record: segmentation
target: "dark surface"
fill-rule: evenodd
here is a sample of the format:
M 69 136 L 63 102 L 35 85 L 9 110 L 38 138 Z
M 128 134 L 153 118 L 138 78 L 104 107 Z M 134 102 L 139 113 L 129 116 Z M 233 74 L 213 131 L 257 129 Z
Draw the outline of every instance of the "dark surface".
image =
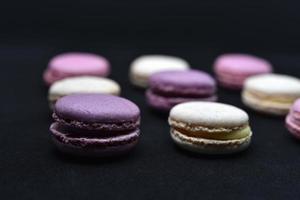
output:
M 258 114 L 244 107 L 240 100 L 240 93 L 219 88 L 219 101 L 232 104 L 245 109 L 249 113 L 254 134 L 253 142 L 248 150 L 240 154 L 228 156 L 207 156 L 191 154 L 176 148 L 170 138 L 166 115 L 151 111 L 145 104 L 144 92 L 131 86 L 128 79 L 128 66 L 136 56 L 149 53 L 163 53 L 182 57 L 188 60 L 193 67 L 211 73 L 211 66 L 215 57 L 221 53 L 234 52 L 252 53 L 270 60 L 273 64 L 276 72 L 299 76 L 300 52 L 299 4 L 295 1 L 184 1 L 157 1 L 146 3 L 138 1 L 83 1 L 79 3 L 64 1 L 40 2 L 34 5 L 32 1 L 10 2 L 1 6 L 0 63 L 2 68 L 0 83 L 1 94 L 0 123 L 0 199 L 7 199 L 185 199 L 299 199 L 300 175 L 300 143 L 291 137 L 284 126 L 284 119 Z M 47 90 L 42 81 L 42 73 L 51 57 L 63 51 L 86 51 L 101 54 L 111 61 L 113 68 L 111 77 L 122 85 L 122 95 L 138 104 L 142 112 L 142 130 L 140 144 L 130 155 L 121 158 L 88 160 L 66 156 L 58 152 L 53 146 L 48 129 L 51 121 L 47 98 Z

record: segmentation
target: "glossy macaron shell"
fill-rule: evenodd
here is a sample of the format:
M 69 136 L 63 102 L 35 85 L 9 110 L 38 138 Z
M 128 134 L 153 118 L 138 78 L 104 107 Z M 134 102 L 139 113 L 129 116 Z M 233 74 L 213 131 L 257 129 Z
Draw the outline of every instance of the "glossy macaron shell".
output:
M 113 129 L 115 128 L 120 129 L 125 128 L 133 128 L 139 125 L 140 115 L 140 110 L 135 104 L 128 100 L 120 97 L 110 95 L 98 94 L 77 94 L 66 96 L 58 100 L 56 104 L 54 110 L 57 120 L 63 120 L 70 123 L 67 124 L 74 126 L 90 126 L 95 127 L 102 128 L 100 127 Z
M 109 75 L 110 69 L 110 65 L 108 61 L 103 57 L 95 54 L 87 53 L 73 52 L 75 53 L 67 53 L 61 54 L 57 56 L 50 60 L 48 67 L 44 74 L 44 79 L 46 83 L 50 85 L 56 81 L 67 77 L 84 75 L 105 76 Z

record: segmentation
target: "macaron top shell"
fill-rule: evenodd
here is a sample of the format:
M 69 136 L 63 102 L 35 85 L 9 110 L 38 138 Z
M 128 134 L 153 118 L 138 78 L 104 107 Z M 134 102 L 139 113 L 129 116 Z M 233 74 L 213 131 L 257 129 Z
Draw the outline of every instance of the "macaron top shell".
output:
M 161 55 L 146 55 L 138 58 L 132 63 L 131 68 L 131 72 L 135 74 L 143 77 L 147 77 L 152 74 L 160 71 L 173 70 L 185 70 L 189 68 L 189 64 L 184 60 L 180 58 L 171 56 Z
M 54 71 L 57 72 L 73 75 L 79 74 L 80 75 L 86 74 L 93 75 L 91 74 L 100 75 L 107 75 L 109 72 L 109 62 L 103 57 L 94 54 L 88 53 L 83 53 L 76 52 L 72 53 L 66 53 L 56 56 L 51 60 L 49 64 L 49 68 Z
M 63 96 L 76 93 L 101 93 L 119 95 L 120 93 L 120 88 L 119 84 L 114 81 L 110 79 L 106 78 L 91 76 L 81 76 L 79 77 L 72 77 L 61 80 L 56 82 L 50 87 L 49 94 L 51 94 L 59 96 Z
M 170 112 L 169 119 L 177 122 L 184 123 L 190 125 L 210 127 L 216 128 L 220 127 L 223 128 L 240 127 L 248 124 L 249 119 L 248 114 L 244 111 L 236 107 L 229 105 L 220 103 L 208 102 L 199 102 L 193 101 L 195 102 L 189 102 L 180 104 L 172 108 Z
M 293 96 L 300 96 L 300 79 L 290 76 L 286 75 L 274 74 L 266 74 L 264 75 L 259 75 L 251 77 L 246 80 L 244 88 L 248 90 L 250 90 L 272 95 L 281 94 Z
M 214 66 L 215 71 L 218 72 L 224 72 L 236 74 L 247 75 L 252 75 L 264 73 L 268 73 L 272 71 L 272 67 L 270 63 L 267 61 L 261 58 L 259 58 L 255 56 L 244 54 L 226 54 L 219 56 L 216 60 Z
M 206 92 L 210 93 L 214 93 L 216 84 L 214 79 L 208 74 L 204 72 L 197 70 L 189 70 L 185 71 L 168 71 L 156 73 L 150 77 L 150 88 L 155 89 L 166 92 L 178 91 L 183 92 L 189 92 L 189 90 L 194 90 L 190 92 L 198 92 L 195 90 L 202 90 L 202 93 L 206 88 Z
M 66 96 L 58 100 L 55 106 L 54 113 L 60 118 L 66 120 L 71 120 L 88 123 L 118 123 L 135 122 L 139 120 L 140 116 L 140 111 L 138 107 L 132 102 L 126 99 L 119 97 L 111 95 L 99 94 L 76 94 L 72 95 Z

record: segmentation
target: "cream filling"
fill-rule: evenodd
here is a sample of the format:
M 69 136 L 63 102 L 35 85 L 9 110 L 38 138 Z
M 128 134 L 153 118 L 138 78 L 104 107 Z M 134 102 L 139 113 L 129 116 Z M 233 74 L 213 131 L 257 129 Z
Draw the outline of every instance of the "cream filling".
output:
M 271 104 L 269 103 L 278 104 L 289 104 L 289 105 L 293 103 L 297 98 L 298 97 L 290 96 L 276 96 L 263 94 L 259 92 L 251 91 L 247 91 L 246 89 L 243 93 L 243 96 L 250 97 L 248 98 L 256 99 L 263 103 L 266 103 Z
M 246 126 L 248 126 L 248 124 L 243 125 L 245 126 L 227 127 L 213 127 L 203 126 L 196 124 L 190 124 L 178 121 L 170 117 L 168 120 L 171 127 L 172 127 L 175 129 L 182 129 L 186 130 L 190 132 L 195 132 L 199 131 L 211 133 L 228 133 L 232 132 L 236 130 L 239 130 L 245 127 Z
M 184 135 L 197 138 L 209 139 L 218 140 L 231 140 L 240 139 L 248 137 L 251 133 L 251 130 L 249 126 L 246 126 L 246 127 L 239 130 L 235 130 L 229 133 L 227 132 L 220 133 L 220 132 L 215 134 L 201 131 L 191 132 L 187 131 L 182 129 L 174 128 L 174 130 L 179 132 Z

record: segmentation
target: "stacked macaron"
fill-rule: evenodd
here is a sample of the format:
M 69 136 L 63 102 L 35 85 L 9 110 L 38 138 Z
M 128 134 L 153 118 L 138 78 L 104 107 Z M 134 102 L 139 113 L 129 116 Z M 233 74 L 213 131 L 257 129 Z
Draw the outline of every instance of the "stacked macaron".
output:
M 47 68 L 44 73 L 44 80 L 47 85 L 50 85 L 57 81 L 67 77 L 87 75 L 100 76 L 107 76 L 110 71 L 110 65 L 108 61 L 103 57 L 95 54 L 74 52 L 75 53 L 66 53 L 55 56 L 49 63 Z
M 163 111 L 168 111 L 174 106 L 180 103 L 191 101 L 216 101 L 217 97 L 216 92 L 216 85 L 214 79 L 208 74 L 204 72 L 197 70 L 188 70 L 184 71 L 167 71 L 156 73 L 150 77 L 149 88 L 146 93 L 146 97 L 149 105 L 153 108 Z
M 249 124 L 249 119 L 247 113 L 240 109 L 233 106 L 219 103 L 207 102 L 190 102 L 176 105 L 170 112 L 169 119 L 169 123 L 171 127 L 171 136 L 175 143 L 181 147 L 190 151 L 208 154 L 224 154 L 238 152 L 247 148 L 250 143 L 252 134 Z
M 91 156 L 100 157 L 118 155 L 128 152 L 130 150 L 137 144 L 139 136 L 140 114 L 139 108 L 132 102 L 123 98 L 110 95 L 98 94 L 76 94 L 63 97 L 55 104 L 53 117 L 55 121 L 50 128 L 54 142 L 59 149 L 64 152 L 76 155 Z
M 268 74 L 266 75 L 260 75 L 254 76 L 246 80 L 242 95 L 242 99 L 245 105 L 255 110 L 265 113 L 276 115 L 286 115 L 289 111 L 290 108 L 296 99 L 300 97 L 300 80 L 297 78 L 285 75 L 275 74 Z
M 219 56 L 216 60 L 214 64 L 214 70 L 218 80 L 221 86 L 231 89 L 242 89 L 245 80 L 250 77 L 254 75 L 263 74 L 272 72 L 272 68 L 271 64 L 267 61 L 261 58 L 255 56 L 244 54 L 226 54 Z

